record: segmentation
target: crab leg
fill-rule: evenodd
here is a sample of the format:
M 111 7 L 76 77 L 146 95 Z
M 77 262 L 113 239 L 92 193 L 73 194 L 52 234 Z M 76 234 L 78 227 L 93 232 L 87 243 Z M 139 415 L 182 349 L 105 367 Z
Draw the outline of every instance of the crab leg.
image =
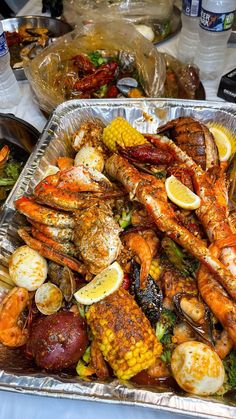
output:
M 210 169 L 206 172 L 199 166 L 183 151 L 170 140 L 166 137 L 161 137 L 157 135 L 146 135 L 145 137 L 153 144 L 157 147 L 164 144 L 171 150 L 176 153 L 178 161 L 185 164 L 191 171 L 196 192 L 201 199 L 201 207 L 195 211 L 207 234 L 210 241 L 213 242 L 232 236 L 233 232 L 228 219 L 228 201 L 225 175 L 221 169 L 217 168 L 217 172 L 214 172 L 214 169 Z M 222 250 L 220 255 L 220 259 L 228 268 L 234 276 L 236 273 L 236 246 L 232 247 L 227 247 Z
M 71 215 L 42 206 L 38 204 L 31 198 L 25 197 L 24 196 L 15 201 L 15 206 L 18 211 L 27 217 L 32 219 L 37 222 L 57 227 L 66 227 L 73 228 L 75 224 L 73 217 Z
M 125 192 L 116 190 L 112 191 L 96 193 L 82 193 L 59 189 L 55 186 L 47 185 L 46 187 L 36 188 L 34 192 L 36 200 L 52 207 L 61 209 L 67 211 L 73 211 L 79 209 L 85 209 L 96 203 L 100 199 L 104 200 L 109 199 L 115 198 L 124 195 Z
M 68 211 L 79 209 L 84 209 L 97 202 L 98 198 L 97 194 L 80 193 L 59 189 L 57 187 L 49 185 L 42 185 L 44 186 L 37 187 L 34 192 L 35 199 L 41 203 L 43 203 L 52 207 Z
M 82 263 L 75 259 L 70 256 L 60 253 L 56 251 L 47 245 L 36 239 L 30 236 L 29 231 L 30 229 L 25 228 L 21 228 L 17 230 L 19 235 L 27 245 L 40 253 L 44 257 L 57 263 L 62 266 L 67 266 L 71 269 L 81 274 L 86 274 L 87 269 L 85 267 Z
M 32 227 L 31 232 L 32 236 L 36 239 L 40 241 L 56 251 L 60 253 L 63 253 L 68 254 L 74 256 L 77 254 L 76 249 L 73 243 L 68 242 L 64 243 L 59 243 L 52 239 L 47 237 L 41 232 L 36 229 L 37 228 Z
M 236 298 L 236 279 L 218 259 L 214 257 L 205 245 L 203 241 L 199 239 L 192 234 L 184 227 L 178 224 L 173 208 L 168 203 L 164 183 L 160 180 L 148 175 L 143 176 L 123 158 L 117 155 L 113 155 L 106 161 L 106 169 L 109 175 L 122 183 L 130 194 L 143 204 L 160 230 L 164 232 L 207 266 L 212 272 L 216 274 L 222 284 L 233 298 Z
M 55 241 L 62 243 L 70 241 L 73 241 L 74 233 L 73 229 L 69 228 L 60 228 L 49 226 L 36 222 L 33 220 L 29 218 L 26 219 L 39 231 L 45 236 L 54 240 Z

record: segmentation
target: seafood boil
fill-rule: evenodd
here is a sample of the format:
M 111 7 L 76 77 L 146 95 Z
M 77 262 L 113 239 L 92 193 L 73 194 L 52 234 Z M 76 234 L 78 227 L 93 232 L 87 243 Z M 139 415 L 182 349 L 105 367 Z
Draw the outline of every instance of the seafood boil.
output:
M 122 118 L 117 117 L 106 126 L 99 120 L 85 120 L 69 139 L 73 155 L 59 157 L 55 165 L 49 167 L 44 177 L 36 186 L 30 196 L 22 196 L 16 200 L 15 207 L 24 220 L 17 232 L 23 243 L 11 255 L 8 268 L 4 268 L 0 276 L 0 284 L 4 291 L 0 301 L 0 343 L 11 348 L 19 348 L 23 357 L 29 358 L 40 368 L 50 372 L 68 371 L 88 380 L 116 378 L 154 387 L 160 383 L 170 389 L 174 385 L 186 392 L 202 396 L 222 395 L 236 387 L 236 300 L 235 254 L 236 248 L 234 191 L 235 147 L 233 135 L 227 137 L 227 150 L 220 145 L 220 128 L 186 116 L 169 121 L 154 134 L 141 134 Z

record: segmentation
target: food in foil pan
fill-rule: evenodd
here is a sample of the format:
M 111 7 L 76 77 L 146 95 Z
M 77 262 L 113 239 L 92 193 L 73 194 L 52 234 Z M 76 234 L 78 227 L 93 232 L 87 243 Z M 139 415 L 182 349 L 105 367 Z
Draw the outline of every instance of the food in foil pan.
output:
M 55 165 L 49 167 L 45 176 L 35 187 L 31 196 L 23 196 L 15 201 L 15 209 L 28 219 L 18 232 L 24 243 L 13 252 L 9 262 L 9 273 L 4 270 L 7 286 L 0 307 L 0 342 L 11 348 L 22 348 L 22 355 L 34 360 L 37 366 L 51 372 L 74 370 L 81 378 L 105 380 L 112 377 L 152 386 L 163 384 L 171 389 L 174 385 L 190 393 L 203 396 L 224 393 L 236 386 L 236 343 L 235 216 L 233 180 L 235 140 L 231 132 L 213 121 L 207 125 L 189 116 L 174 119 L 159 127 L 156 134 L 142 134 L 121 117 L 117 116 L 106 127 L 101 120 L 84 120 L 77 131 L 67 139 L 73 151 L 71 155 L 60 156 Z M 231 196 L 230 206 L 227 200 L 229 187 Z
M 49 44 L 50 40 L 50 31 L 46 28 L 30 27 L 32 28 L 27 27 L 27 23 L 19 27 L 18 31 L 11 32 L 5 31 L 7 43 L 10 53 L 11 61 L 11 65 L 13 69 L 23 67 L 24 60 L 29 60 L 33 58 L 43 50 Z

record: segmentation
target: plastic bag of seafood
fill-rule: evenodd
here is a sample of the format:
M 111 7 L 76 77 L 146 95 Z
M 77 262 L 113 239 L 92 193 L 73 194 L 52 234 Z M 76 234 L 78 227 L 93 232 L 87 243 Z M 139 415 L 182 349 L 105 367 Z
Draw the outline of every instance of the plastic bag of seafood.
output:
M 173 0 L 147 0 L 143 1 L 137 0 L 116 0 L 111 2 L 106 0 L 100 0 L 96 1 L 92 0 L 85 0 L 81 1 L 73 0 L 69 2 L 65 2 L 63 14 L 65 20 L 73 25 L 79 25 L 86 21 L 93 21 L 95 16 L 100 16 L 103 21 L 105 16 L 108 18 L 114 18 L 114 16 L 121 18 L 130 23 L 134 23 L 139 31 L 151 41 L 158 42 L 166 38 L 171 33 L 171 29 L 173 16 Z
M 165 66 L 164 57 L 158 53 L 154 46 L 140 34 L 132 25 L 119 20 L 112 20 L 106 23 L 99 20 L 81 27 L 61 38 L 25 66 L 25 73 L 38 99 L 40 107 L 45 111 L 49 113 L 59 104 L 69 99 L 112 98 L 122 96 L 137 97 L 147 96 L 154 97 L 160 97 L 163 93 L 165 77 Z

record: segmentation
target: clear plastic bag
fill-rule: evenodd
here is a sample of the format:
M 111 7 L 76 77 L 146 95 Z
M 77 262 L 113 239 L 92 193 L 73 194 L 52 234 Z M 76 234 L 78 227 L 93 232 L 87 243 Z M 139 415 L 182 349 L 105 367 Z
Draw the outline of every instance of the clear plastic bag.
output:
M 88 22 L 92 22 L 96 19 L 106 20 L 118 19 L 122 19 L 130 23 L 137 25 L 146 25 L 149 29 L 150 27 L 153 34 L 153 38 L 151 41 L 157 42 L 167 37 L 171 33 L 172 27 L 173 5 L 173 0 L 73 0 L 64 3 L 64 10 L 63 15 L 65 20 L 72 25 L 78 27 Z
M 124 18 L 128 21 L 134 23 L 143 23 L 151 18 L 161 21 L 170 17 L 173 9 L 173 0 L 73 0 L 64 3 L 64 12 L 63 14 L 67 21 L 72 24 L 77 24 L 87 19 L 92 20 L 100 16 L 106 16 L 106 19 L 115 18 Z
M 133 25 L 119 20 L 113 20 L 105 23 L 99 20 L 83 26 L 64 36 L 47 48 L 24 67 L 26 75 L 37 97 L 41 109 L 49 113 L 59 104 L 71 97 L 66 94 L 65 85 L 68 91 L 74 82 L 76 76 L 68 65 L 73 57 L 79 54 L 86 54 L 96 51 L 105 51 L 107 55 L 114 56 L 116 52 L 122 53 L 122 57 L 129 63 L 133 63 L 145 96 L 152 97 L 160 97 L 163 93 L 166 72 L 165 71 L 165 61 L 163 55 L 159 53 L 154 46 L 141 35 L 138 32 Z

